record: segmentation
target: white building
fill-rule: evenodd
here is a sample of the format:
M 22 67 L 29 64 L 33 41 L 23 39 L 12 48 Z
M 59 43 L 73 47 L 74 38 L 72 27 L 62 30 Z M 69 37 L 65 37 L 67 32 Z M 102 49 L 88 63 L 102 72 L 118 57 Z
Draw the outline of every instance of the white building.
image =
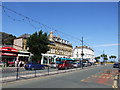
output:
M 62 58 L 66 57 L 67 59 L 67 56 L 60 55 L 52 54 L 42 54 L 41 64 L 45 64 L 49 65 L 51 61 L 52 62 L 56 62 L 57 57 L 58 58 Z
M 94 62 L 95 61 L 94 58 L 94 50 L 87 46 L 83 46 L 83 52 L 84 54 L 83 59 L 86 59 L 90 61 L 90 62 Z M 73 50 L 73 58 L 76 59 L 80 59 L 78 60 L 82 59 L 81 52 L 82 54 L 82 46 L 78 47 L 77 45 Z

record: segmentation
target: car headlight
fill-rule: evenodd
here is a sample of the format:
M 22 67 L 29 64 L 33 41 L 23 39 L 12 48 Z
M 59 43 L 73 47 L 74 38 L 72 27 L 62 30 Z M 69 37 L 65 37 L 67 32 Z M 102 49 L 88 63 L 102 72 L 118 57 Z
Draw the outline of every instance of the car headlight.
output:
M 31 65 L 28 66 L 31 67 Z

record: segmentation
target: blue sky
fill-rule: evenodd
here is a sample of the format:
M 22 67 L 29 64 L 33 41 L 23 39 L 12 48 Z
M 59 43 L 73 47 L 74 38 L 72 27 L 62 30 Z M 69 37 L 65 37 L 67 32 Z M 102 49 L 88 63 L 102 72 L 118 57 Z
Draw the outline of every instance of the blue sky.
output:
M 54 28 L 54 30 L 59 30 L 55 32 L 55 35 L 60 35 L 61 37 L 62 38 L 67 40 L 71 42 L 73 46 L 80 46 L 81 44 L 82 43 L 69 35 L 71 35 L 78 38 L 80 40 L 83 35 L 85 41 L 84 45 L 87 45 L 93 48 L 95 52 L 96 57 L 104 52 L 109 55 L 107 56 L 114 55 L 118 56 L 118 48 L 117 46 L 118 42 L 118 3 L 116 2 L 57 2 L 59 3 L 51 2 L 36 2 L 38 3 L 32 2 L 27 2 L 25 3 L 19 2 L 13 3 L 15 2 L 7 3 L 4 2 L 3 5 L 11 9 L 24 15 L 32 18 L 44 24 Z M 35 23 L 30 22 L 33 23 L 31 24 L 37 27 L 37 29 L 34 28 L 30 25 L 24 22 L 14 21 L 6 16 L 4 12 L 3 13 L 3 29 L 2 27 L 3 32 L 10 33 L 16 36 L 19 36 L 25 33 L 33 34 L 35 31 L 39 31 L 41 28 L 41 26 Z M 21 19 L 23 18 L 19 16 L 6 10 L 6 13 L 12 17 L 16 19 Z M 46 32 L 53 31 L 47 28 L 42 28 L 45 32 L 48 31 Z

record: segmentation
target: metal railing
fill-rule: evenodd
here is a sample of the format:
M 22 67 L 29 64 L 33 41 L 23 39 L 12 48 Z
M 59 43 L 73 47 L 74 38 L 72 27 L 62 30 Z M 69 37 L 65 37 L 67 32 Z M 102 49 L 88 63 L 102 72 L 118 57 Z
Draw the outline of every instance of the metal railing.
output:
M 25 68 L 23 67 L 3 67 L 2 70 L 2 81 L 3 83 L 6 82 L 17 80 L 23 79 L 27 79 L 33 77 L 37 77 L 51 75 L 62 73 L 70 72 L 78 70 L 81 70 L 83 68 L 76 68 L 64 70 L 58 70 L 57 68 L 45 67 L 45 69 L 41 70 L 43 69 L 39 70 L 25 70 Z M 97 66 L 95 65 L 94 65 L 92 66 Z M 88 68 L 90 67 L 89 65 Z

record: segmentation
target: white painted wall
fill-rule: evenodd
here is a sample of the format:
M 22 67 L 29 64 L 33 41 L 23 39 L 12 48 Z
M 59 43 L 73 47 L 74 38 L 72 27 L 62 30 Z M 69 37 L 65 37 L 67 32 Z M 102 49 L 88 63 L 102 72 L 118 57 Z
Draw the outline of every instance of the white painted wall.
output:
M 83 52 L 84 54 L 83 58 L 86 59 L 88 59 L 91 60 L 89 61 L 94 60 L 94 51 L 92 51 L 92 50 L 87 48 L 83 48 Z M 81 55 L 82 49 L 80 48 L 76 48 L 74 49 L 73 50 L 73 58 L 82 58 Z
M 14 39 L 14 41 L 13 45 L 14 43 L 13 47 L 19 50 L 22 50 L 23 44 L 23 39 L 21 38 L 17 39 Z

